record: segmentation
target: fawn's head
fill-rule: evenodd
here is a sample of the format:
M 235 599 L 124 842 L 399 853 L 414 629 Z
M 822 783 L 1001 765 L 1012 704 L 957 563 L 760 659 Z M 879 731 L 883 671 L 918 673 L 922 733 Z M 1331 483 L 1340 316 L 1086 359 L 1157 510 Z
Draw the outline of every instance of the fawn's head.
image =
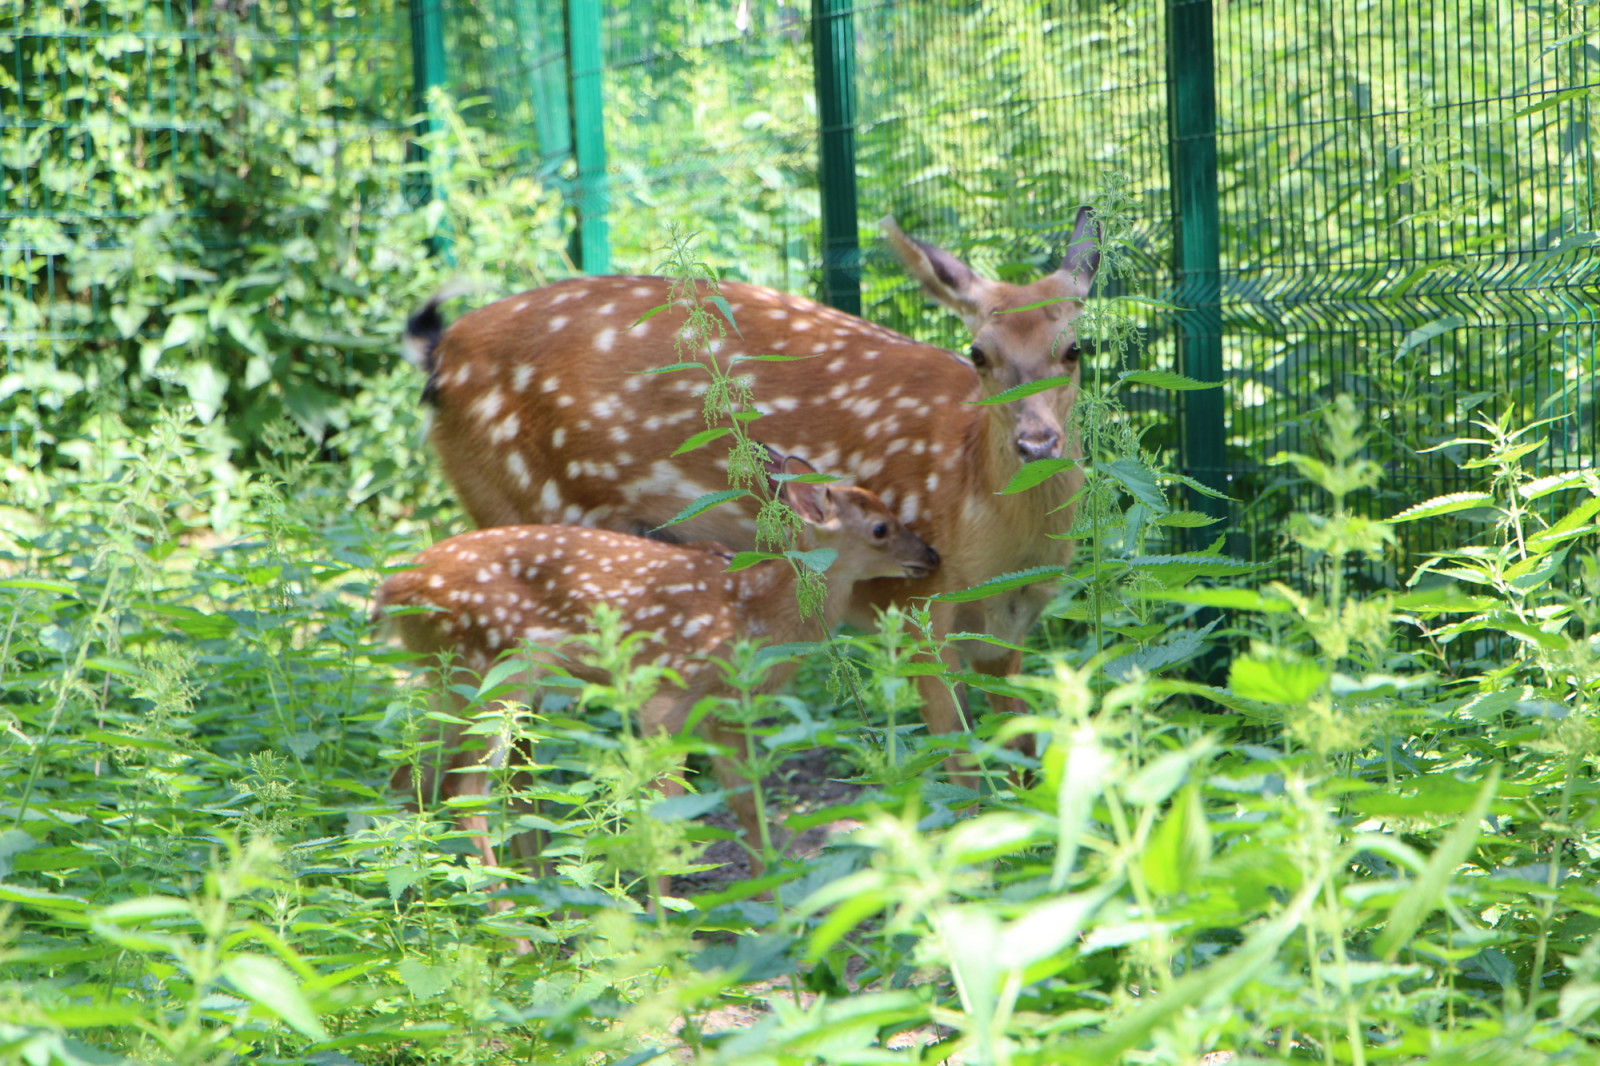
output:
M 1058 270 L 1024 286 L 984 279 L 948 252 L 904 234 L 890 217 L 880 223 L 898 257 L 934 299 L 959 314 L 974 336 L 969 356 L 978 373 L 985 397 L 1046 378 L 1066 376 L 1072 381 L 996 408 L 997 414 L 1011 423 L 1011 441 L 1021 462 L 1059 457 L 1063 446 L 1063 423 L 1076 400 L 1081 351 L 1071 322 L 1080 314 L 1099 265 L 1099 227 L 1088 207 L 1079 210 L 1064 260 Z
M 829 548 L 839 553 L 829 575 L 841 575 L 850 582 L 881 577 L 925 578 L 941 565 L 938 552 L 910 530 L 892 513 L 877 495 L 862 487 L 837 484 L 818 484 L 791 480 L 783 481 L 779 495 L 807 523 L 814 546 Z M 815 469 L 799 457 L 789 456 L 781 462 L 781 473 L 795 476 L 816 473 Z

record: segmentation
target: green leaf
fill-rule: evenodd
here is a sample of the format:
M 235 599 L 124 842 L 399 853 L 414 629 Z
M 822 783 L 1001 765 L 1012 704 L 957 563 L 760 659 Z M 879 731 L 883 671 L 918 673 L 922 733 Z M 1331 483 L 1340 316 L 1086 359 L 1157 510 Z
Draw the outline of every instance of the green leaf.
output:
M 1266 596 L 1252 589 L 1232 588 L 1169 589 L 1157 588 L 1145 588 L 1134 591 L 1134 598 L 1237 610 L 1246 610 L 1277 614 L 1291 611 L 1291 605 L 1282 599 Z
M 1224 520 L 1220 517 L 1214 517 L 1196 511 L 1182 510 L 1159 516 L 1152 521 L 1155 525 L 1178 528 L 1201 528 Z
M 197 337 L 202 335 L 203 331 L 199 317 L 191 315 L 178 315 L 170 321 L 162 339 L 161 346 L 163 350 L 185 347 Z
M 520 656 L 512 655 L 495 664 L 484 676 L 477 690 L 476 697 L 480 700 L 504 684 L 512 677 L 528 668 L 528 662 Z
M 712 441 L 728 435 L 734 432 L 732 427 L 718 427 L 698 432 L 683 442 L 671 455 L 676 456 L 695 450 Z
M 34 578 L 10 578 L 0 580 L 0 588 L 11 588 L 53 592 L 64 595 L 78 596 L 78 587 L 66 582 Z
M 656 306 L 648 310 L 623 331 L 626 332 L 644 323 L 658 314 L 674 306 L 673 302 L 668 302 Z
M 677 515 L 657 528 L 664 528 L 690 520 L 711 509 L 724 503 L 749 495 L 745 489 L 727 489 L 704 494 L 692 502 Z
M 1584 487 L 1596 479 L 1596 471 L 1580 469 L 1551 475 L 1533 480 L 1518 487 L 1518 494 L 1528 500 L 1537 499 L 1561 490 Z
M 1041 459 L 1025 463 L 998 494 L 1013 494 L 1033 487 L 1054 475 L 1078 465 L 1078 461 L 1068 458 L 1057 458 L 1053 459 Z
M 1072 383 L 1073 379 L 1071 375 L 1057 375 L 1036 380 L 1019 385 L 992 396 L 967 402 L 979 405 L 991 405 L 1015 401 L 1053 388 Z
M 1425 917 L 1440 904 L 1458 869 L 1470 854 L 1480 835 L 1480 823 L 1496 793 L 1500 776 L 1500 766 L 1493 765 L 1472 806 L 1440 844 L 1408 890 L 1401 893 L 1390 911 L 1387 925 L 1373 945 L 1377 954 L 1391 961 L 1410 940 Z
M 1314 696 L 1329 679 L 1329 674 L 1311 660 L 1277 658 L 1270 660 L 1239 658 L 1231 664 L 1229 674 L 1229 689 L 1239 697 L 1271 704 L 1301 706 Z
M 1013 308 L 1003 309 L 996 314 L 1019 313 L 1062 303 L 1068 302 L 1069 298 L 1051 298 Z
M 632 373 L 644 375 L 659 374 L 694 368 L 705 369 L 705 364 L 697 361 L 685 361 L 639 371 L 633 371 Z
M 214 366 L 207 362 L 194 362 L 183 368 L 177 378 L 187 391 L 194 406 L 196 414 L 202 424 L 209 424 L 221 410 L 226 392 L 227 380 Z
M 932 602 L 971 602 L 1038 583 L 1056 581 L 1065 575 L 1066 569 L 1060 566 L 1040 566 L 999 576 L 966 589 L 943 593 L 928 597 Z
M 319 1041 L 328 1039 L 328 1035 L 304 995 L 296 976 L 276 958 L 251 954 L 239 954 L 228 957 L 223 963 L 221 972 L 240 994 L 254 1002 L 304 1036 Z
M 420 1000 L 431 999 L 452 985 L 451 969 L 446 965 L 431 966 L 414 957 L 408 957 L 399 962 L 395 968 L 398 975 L 412 996 Z
M 1386 521 L 1392 523 L 1413 521 L 1491 505 L 1495 502 L 1491 494 L 1483 492 L 1460 492 L 1437 497 L 1406 509 Z
M 1588 85 L 1561 91 L 1520 109 L 1513 113 L 1511 119 L 1516 119 L 1526 117 L 1560 105 L 1569 101 L 1586 97 L 1593 91 Z
M 1127 560 L 1127 565 L 1157 577 L 1170 584 L 1179 584 L 1197 577 L 1227 577 L 1243 575 L 1264 568 L 1267 564 L 1249 562 L 1229 557 L 1198 553 L 1152 556 L 1137 556 Z
M 729 572 L 743 570 L 763 562 L 784 559 L 784 555 L 776 553 L 752 551 L 743 551 L 735 554 L 724 569 Z
M 1441 335 L 1464 326 L 1467 322 L 1461 315 L 1451 314 L 1419 327 L 1409 332 L 1398 347 L 1394 359 L 1396 363 L 1414 349 Z
M 833 563 L 836 559 L 838 554 L 836 550 L 829 548 L 819 548 L 808 551 L 785 551 L 785 556 L 799 562 L 807 569 L 817 573 L 824 573 Z
M 1166 479 L 1185 486 L 1202 495 L 1212 498 L 1231 501 L 1233 498 L 1224 493 L 1185 475 L 1168 472 L 1163 475 Z
M 1158 512 L 1163 512 L 1168 509 L 1168 505 L 1156 482 L 1155 474 L 1140 461 L 1129 458 L 1119 458 L 1110 462 L 1097 464 L 1096 471 L 1110 477 L 1119 483 L 1140 502 Z
M 1224 382 L 1203 382 L 1175 372 L 1156 370 L 1135 370 L 1121 372 L 1118 384 L 1142 384 L 1174 391 L 1188 391 L 1221 388 Z
M 722 314 L 738 336 L 742 339 L 742 335 L 735 321 L 731 306 L 727 300 L 719 293 L 712 293 L 707 298 Z

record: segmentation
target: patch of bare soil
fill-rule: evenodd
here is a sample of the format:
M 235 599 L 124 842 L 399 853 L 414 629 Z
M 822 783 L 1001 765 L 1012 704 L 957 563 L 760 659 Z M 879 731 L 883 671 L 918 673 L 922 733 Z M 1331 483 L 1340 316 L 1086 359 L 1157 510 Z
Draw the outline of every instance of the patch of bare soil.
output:
M 848 772 L 833 749 L 816 748 L 797 753 L 780 765 L 777 771 L 763 780 L 769 816 L 775 828 L 789 816 L 851 803 L 861 790 L 860 786 L 838 779 Z M 681 897 L 716 892 L 753 876 L 748 856 L 737 839 L 715 841 L 704 853 L 702 862 L 720 864 L 716 868 L 673 878 L 672 894 Z M 792 858 L 803 859 L 817 854 L 831 838 L 855 828 L 856 822 L 841 820 L 809 828 L 787 844 L 785 851 Z M 738 827 L 732 812 L 721 807 L 699 820 L 737 834 Z

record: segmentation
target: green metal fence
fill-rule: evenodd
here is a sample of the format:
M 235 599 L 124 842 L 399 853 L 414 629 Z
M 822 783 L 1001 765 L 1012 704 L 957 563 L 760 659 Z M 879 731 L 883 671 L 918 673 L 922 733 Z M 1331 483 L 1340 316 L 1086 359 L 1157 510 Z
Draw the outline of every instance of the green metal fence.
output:
M 498 164 L 534 174 L 569 204 L 572 260 L 580 269 L 652 272 L 670 226 L 698 231 L 700 254 L 725 274 L 813 294 L 929 340 L 958 346 L 960 325 L 929 308 L 877 241 L 875 220 L 887 214 L 997 276 L 1028 276 L 1058 256 L 1074 210 L 1114 174 L 1138 199 L 1132 271 L 1108 289 L 1140 292 L 1177 306 L 1146 323 L 1143 363 L 1226 380 L 1225 391 L 1131 397 L 1154 427 L 1148 440 L 1197 478 L 1229 488 L 1236 550 L 1270 550 L 1284 513 L 1307 504 L 1302 486 L 1262 460 L 1280 449 L 1310 450 L 1317 409 L 1343 391 L 1366 404 L 1387 487 L 1362 505 L 1379 514 L 1456 486 L 1458 454 L 1423 450 L 1466 431 L 1473 411 L 1516 405 L 1523 418 L 1559 417 L 1541 459 L 1552 469 L 1591 464 L 1600 446 L 1594 399 L 1596 320 L 1593 92 L 1600 87 L 1600 14 L 1588 3 L 1428 0 L 1113 3 L 1102 0 L 411 0 L 352 6 L 317 0 L 106 0 L 0 15 L 1 335 L 9 375 L 71 371 L 56 355 L 149 328 L 103 298 L 105 276 L 157 268 L 141 245 L 164 217 L 206 217 L 192 239 L 216 249 L 251 239 L 246 226 L 230 226 L 229 175 L 213 173 L 218 143 L 262 114 L 338 144 L 322 182 L 378 181 L 352 160 L 406 155 L 410 117 L 437 85 L 501 143 Z M 164 187 L 144 177 L 153 159 L 180 159 L 182 179 Z M 280 73 L 339 69 L 337 84 Z
M 730 274 L 814 294 L 930 340 L 960 344 L 959 325 L 932 311 L 880 249 L 873 222 L 885 213 L 997 275 L 1025 274 L 1057 255 L 1073 210 L 1115 172 L 1140 199 L 1134 271 L 1112 287 L 1145 292 L 1179 308 L 1148 323 L 1143 361 L 1228 383 L 1224 391 L 1134 397 L 1135 406 L 1165 413 L 1150 438 L 1192 475 L 1231 491 L 1236 550 L 1270 551 L 1285 512 L 1308 505 L 1304 487 L 1262 460 L 1281 449 L 1313 450 L 1317 411 L 1339 392 L 1364 402 L 1388 476 L 1381 494 L 1360 504 L 1379 515 L 1457 485 L 1459 453 L 1418 453 L 1467 430 L 1473 411 L 1516 405 L 1525 418 L 1561 416 L 1542 459 L 1554 469 L 1590 464 L 1600 447 L 1595 406 L 1595 219 L 1590 92 L 1600 85 L 1594 5 L 1433 0 L 1112 3 L 1039 0 L 811 0 L 803 2 L 653 0 L 605 5 L 601 104 L 611 208 L 611 257 L 617 270 L 649 270 L 667 224 L 700 230 L 707 257 Z

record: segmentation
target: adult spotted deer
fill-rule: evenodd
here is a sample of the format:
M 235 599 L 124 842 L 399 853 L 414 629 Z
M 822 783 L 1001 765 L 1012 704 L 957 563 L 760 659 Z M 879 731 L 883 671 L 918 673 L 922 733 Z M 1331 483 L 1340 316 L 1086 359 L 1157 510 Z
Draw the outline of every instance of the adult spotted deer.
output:
M 374 616 L 388 619 L 407 649 L 433 658 L 433 669 L 481 675 L 505 652 L 525 655 L 529 666 L 519 679 L 532 689 L 554 663 L 584 680 L 603 681 L 606 676 L 573 653 L 553 650 L 590 628 L 594 606 L 607 603 L 619 611 L 624 633 L 641 633 L 634 660 L 671 668 L 684 686 L 664 685 L 639 712 L 645 731 L 680 732 L 695 704 L 706 695 L 725 691 L 720 665 L 740 637 L 781 644 L 824 635 L 846 612 L 856 583 L 870 579 L 925 578 L 940 566 L 940 555 L 903 525 L 874 494 L 862 488 L 785 481 L 779 495 L 803 518 L 802 546 L 835 550 L 821 611 L 823 631 L 801 613 L 796 594 L 796 573 L 786 560 L 770 560 L 739 571 L 727 571 L 728 556 L 700 547 L 681 546 L 612 531 L 566 526 L 524 525 L 487 528 L 454 536 L 422 552 L 415 567 L 386 578 L 376 597 Z M 509 752 L 493 745 L 488 753 L 460 751 L 460 731 L 445 735 L 438 763 L 428 767 L 422 791 L 450 796 L 487 794 L 490 769 L 504 765 Z M 751 845 L 760 841 L 755 805 L 731 757 L 718 755 L 712 762 Z M 463 820 L 486 866 L 496 862 L 482 815 Z M 720 745 L 743 751 L 742 736 L 710 716 L 705 730 Z M 792 456 L 781 467 L 789 475 L 815 472 Z M 407 769 L 394 782 L 405 792 L 416 789 Z M 787 668 L 779 667 L 767 679 L 772 686 L 783 682 Z M 667 780 L 662 790 L 681 793 L 679 782 Z M 407 606 L 432 610 L 392 614 Z
M 973 336 L 967 360 L 812 301 L 740 282 L 721 285 L 737 328 L 708 344 L 724 368 L 735 357 L 774 353 L 808 359 L 742 362 L 762 418 L 749 424 L 752 436 L 875 492 L 945 560 L 937 573 L 919 581 L 877 581 L 858 585 L 846 617 L 870 625 L 874 607 L 969 587 L 1010 572 L 1068 561 L 1074 497 L 1084 481 L 1072 468 L 1023 493 L 999 495 L 1025 462 L 1081 454 L 1070 416 L 1078 391 L 1080 348 L 1073 326 L 1099 265 L 1098 226 L 1087 208 L 1080 210 L 1061 267 L 1026 286 L 986 280 L 947 252 L 907 236 L 888 218 L 881 224 L 895 252 L 931 296 L 960 315 Z M 407 355 L 429 374 L 424 396 L 436 409 L 430 438 L 468 514 L 480 526 L 556 521 L 639 533 L 654 530 L 703 494 L 726 487 L 726 451 L 711 445 L 673 457 L 674 448 L 701 427 L 706 375 L 694 370 L 655 375 L 640 372 L 678 362 L 672 341 L 686 314 L 679 307 L 639 320 L 669 299 L 665 278 L 577 277 L 477 308 L 445 331 L 435 298 L 408 323 Z M 934 603 L 931 617 L 936 636 L 975 630 L 1020 645 L 1050 597 L 1047 586 L 1033 585 L 967 604 Z M 754 547 L 754 508 L 724 506 L 661 532 L 687 540 L 711 538 L 741 549 Z M 924 718 L 934 734 L 958 731 L 962 713 L 938 678 L 921 678 Z M 970 640 L 964 653 L 978 672 L 1007 676 L 1020 667 L 1020 652 Z M 1011 402 L 977 406 L 971 401 L 1054 377 L 1063 383 Z

